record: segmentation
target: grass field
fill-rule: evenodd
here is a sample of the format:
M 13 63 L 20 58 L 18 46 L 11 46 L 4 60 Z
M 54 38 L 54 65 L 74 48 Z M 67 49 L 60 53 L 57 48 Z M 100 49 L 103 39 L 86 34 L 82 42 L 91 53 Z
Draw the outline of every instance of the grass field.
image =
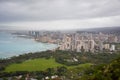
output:
M 47 59 L 41 58 L 40 59 L 28 60 L 22 63 L 16 64 L 12 64 L 7 67 L 6 66 L 5 72 L 9 72 L 20 71 L 43 71 L 47 69 L 48 68 L 54 68 L 60 66 L 64 66 L 68 68 L 69 69 L 76 67 L 85 67 L 83 68 L 90 66 L 91 64 L 90 63 L 82 64 L 81 64 L 77 66 L 66 66 L 62 64 L 60 64 L 54 61 L 56 60 L 52 58 L 51 59 Z

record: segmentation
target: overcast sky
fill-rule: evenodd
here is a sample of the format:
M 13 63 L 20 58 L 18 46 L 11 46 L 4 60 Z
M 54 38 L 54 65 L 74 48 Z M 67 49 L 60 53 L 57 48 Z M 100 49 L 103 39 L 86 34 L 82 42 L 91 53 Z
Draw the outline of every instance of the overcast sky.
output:
M 23 30 L 21 29 L 36 30 L 59 30 L 76 29 L 80 29 L 101 27 L 105 27 L 120 26 L 120 0 L 0 0 L 0 29 L 16 29 Z

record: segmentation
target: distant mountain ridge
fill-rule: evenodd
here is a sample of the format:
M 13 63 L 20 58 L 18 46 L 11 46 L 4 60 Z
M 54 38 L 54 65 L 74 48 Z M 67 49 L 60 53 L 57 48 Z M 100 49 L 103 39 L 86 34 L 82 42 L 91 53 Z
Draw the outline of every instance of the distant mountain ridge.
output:
M 94 32 L 98 33 L 99 32 L 107 33 L 111 34 L 109 33 L 116 34 L 120 35 L 120 26 L 118 27 L 119 26 L 115 27 L 114 26 L 112 27 L 108 27 L 96 28 L 92 28 L 83 30 L 79 30 L 76 32 Z

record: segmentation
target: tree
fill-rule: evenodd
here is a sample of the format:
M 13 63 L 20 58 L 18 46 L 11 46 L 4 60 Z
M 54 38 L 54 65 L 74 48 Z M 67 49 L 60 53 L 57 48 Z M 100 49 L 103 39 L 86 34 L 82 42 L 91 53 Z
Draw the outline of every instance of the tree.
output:
M 62 76 L 67 72 L 67 68 L 63 66 L 62 67 L 58 67 L 57 70 L 57 75 Z

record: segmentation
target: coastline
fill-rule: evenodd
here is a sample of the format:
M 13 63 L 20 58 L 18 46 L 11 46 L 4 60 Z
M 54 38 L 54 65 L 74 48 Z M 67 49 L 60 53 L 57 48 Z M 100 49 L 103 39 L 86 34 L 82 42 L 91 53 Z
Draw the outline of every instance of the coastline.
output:
M 45 43 L 35 41 L 34 38 L 30 38 L 26 37 L 28 38 L 23 37 L 19 37 L 16 35 L 13 36 L 13 33 L 11 36 L 11 33 L 7 32 L 9 33 L 5 34 L 5 35 L 9 36 L 6 38 L 6 36 L 4 36 L 4 33 L 1 38 L 3 39 L 4 38 L 6 39 L 2 41 L 6 42 L 9 41 L 9 43 L 1 43 L 0 48 L 1 53 L 0 54 L 1 55 L 0 58 L 0 59 L 13 57 L 14 56 L 18 56 L 22 54 L 26 54 L 32 52 L 32 53 L 35 52 L 40 52 L 50 50 L 54 50 L 58 47 L 57 44 Z

